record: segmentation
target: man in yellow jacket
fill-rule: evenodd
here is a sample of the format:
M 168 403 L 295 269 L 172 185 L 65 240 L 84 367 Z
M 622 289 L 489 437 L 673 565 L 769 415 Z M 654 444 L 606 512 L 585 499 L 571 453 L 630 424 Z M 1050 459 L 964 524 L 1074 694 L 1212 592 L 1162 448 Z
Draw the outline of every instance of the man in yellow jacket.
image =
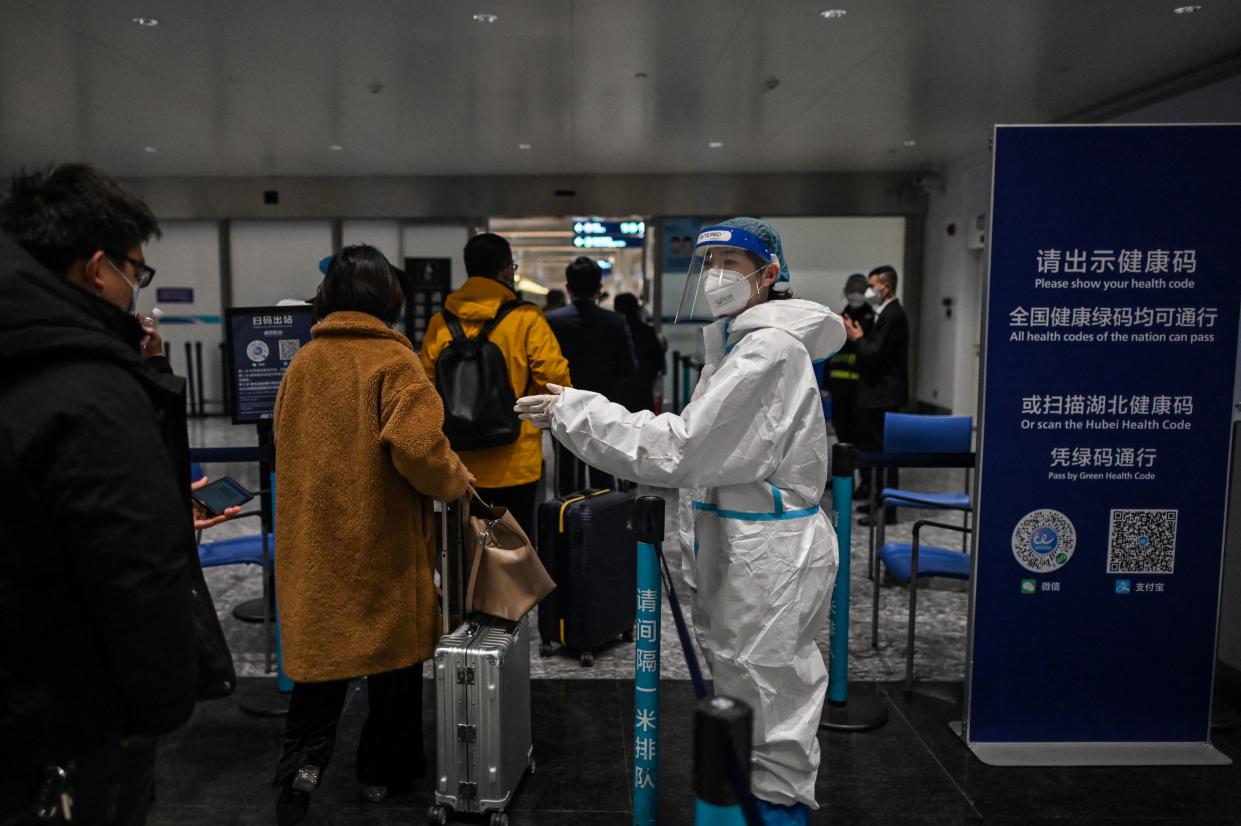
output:
M 460 458 L 477 480 L 476 489 L 485 501 L 508 508 L 531 539 L 535 536 L 534 516 L 537 485 L 542 473 L 542 432 L 525 421 L 516 440 L 509 444 L 484 449 L 459 451 Z M 545 392 L 548 384 L 570 386 L 569 367 L 552 332 L 540 309 L 531 304 L 513 309 L 493 330 L 489 338 L 503 352 L 515 397 Z M 473 338 L 497 313 L 501 305 L 517 297 L 514 286 L 516 268 L 509 243 L 503 237 L 486 232 L 470 239 L 463 250 L 468 281 L 446 298 L 445 308 L 459 319 L 466 335 Z M 439 312 L 430 320 L 421 351 L 421 362 L 428 376 L 434 378 L 436 361 L 453 336 Z

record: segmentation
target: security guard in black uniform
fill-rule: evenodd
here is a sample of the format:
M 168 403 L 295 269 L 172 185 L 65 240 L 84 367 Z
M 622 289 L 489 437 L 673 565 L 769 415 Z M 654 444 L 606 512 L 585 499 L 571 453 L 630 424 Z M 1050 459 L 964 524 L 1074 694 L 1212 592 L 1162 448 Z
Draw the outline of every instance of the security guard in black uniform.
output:
M 838 441 L 857 445 L 858 436 L 857 399 L 859 380 L 856 345 L 850 340 L 829 361 L 825 378 L 826 387 L 831 397 L 832 423 Z M 847 279 L 844 289 L 846 305 L 840 312 L 860 325 L 864 334 L 869 334 L 874 324 L 875 312 L 865 299 L 865 293 L 868 283 L 866 276 L 857 272 Z

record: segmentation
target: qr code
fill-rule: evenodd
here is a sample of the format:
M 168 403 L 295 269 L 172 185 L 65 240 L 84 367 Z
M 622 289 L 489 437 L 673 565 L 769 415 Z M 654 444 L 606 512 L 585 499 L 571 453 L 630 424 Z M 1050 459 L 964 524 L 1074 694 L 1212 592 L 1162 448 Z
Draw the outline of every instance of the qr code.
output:
M 1178 511 L 1154 509 L 1113 509 L 1110 513 L 1110 526 L 1108 548 L 1108 573 L 1153 574 L 1173 574 L 1175 554 Z
M 281 339 L 278 341 L 279 347 L 279 356 L 281 360 L 287 361 L 292 360 L 300 348 L 301 344 L 300 340 L 296 339 Z

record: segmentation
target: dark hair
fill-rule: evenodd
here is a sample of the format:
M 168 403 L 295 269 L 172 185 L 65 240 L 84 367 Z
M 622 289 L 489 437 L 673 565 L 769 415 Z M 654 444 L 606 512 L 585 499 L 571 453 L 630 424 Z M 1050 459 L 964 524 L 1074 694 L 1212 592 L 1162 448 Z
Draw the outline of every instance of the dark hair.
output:
M 545 307 L 552 308 L 566 306 L 566 296 L 563 290 L 553 288 L 549 290 L 545 298 Z
M 602 282 L 602 271 L 598 263 L 592 258 L 585 256 L 579 256 L 566 267 L 566 278 L 568 289 L 575 298 L 591 298 L 599 292 Z
M 483 233 L 474 236 L 467 241 L 463 253 L 467 276 L 483 276 L 495 279 L 500 272 L 513 263 L 511 247 L 507 239 L 493 233 Z
M 844 288 L 844 292 L 849 292 L 851 287 L 863 291 L 868 285 L 868 280 L 866 276 L 860 273 L 854 273 L 847 278 Z
M 393 323 L 399 318 L 404 302 L 404 296 L 398 275 L 382 253 L 372 246 L 362 244 L 345 247 L 333 256 L 327 272 L 313 300 L 315 322 L 336 311 L 354 311 L 368 313 L 389 324 Z
M 45 267 L 60 276 L 66 276 L 75 260 L 87 258 L 101 250 L 112 255 L 123 255 L 160 233 L 156 218 L 144 202 L 114 179 L 86 164 L 63 164 L 31 173 L 21 172 L 13 174 L 9 193 L 0 202 L 0 229 Z
M 894 267 L 887 265 L 883 265 L 873 269 L 867 276 L 878 276 L 882 284 L 888 287 L 895 294 L 897 288 L 898 280 L 897 272 Z
M 640 310 L 640 302 L 637 296 L 631 293 L 622 293 L 617 295 L 614 301 L 614 309 L 631 320 L 637 318 Z

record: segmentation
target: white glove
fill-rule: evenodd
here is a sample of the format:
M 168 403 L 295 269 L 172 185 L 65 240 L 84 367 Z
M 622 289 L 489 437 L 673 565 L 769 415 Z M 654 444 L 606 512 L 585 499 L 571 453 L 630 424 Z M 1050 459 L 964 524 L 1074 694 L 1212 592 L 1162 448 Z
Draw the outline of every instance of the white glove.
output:
M 536 428 L 545 429 L 550 427 L 552 409 L 559 400 L 563 387 L 555 384 L 548 384 L 549 394 L 528 396 L 518 399 L 514 411 L 519 414 L 519 419 L 531 422 Z

